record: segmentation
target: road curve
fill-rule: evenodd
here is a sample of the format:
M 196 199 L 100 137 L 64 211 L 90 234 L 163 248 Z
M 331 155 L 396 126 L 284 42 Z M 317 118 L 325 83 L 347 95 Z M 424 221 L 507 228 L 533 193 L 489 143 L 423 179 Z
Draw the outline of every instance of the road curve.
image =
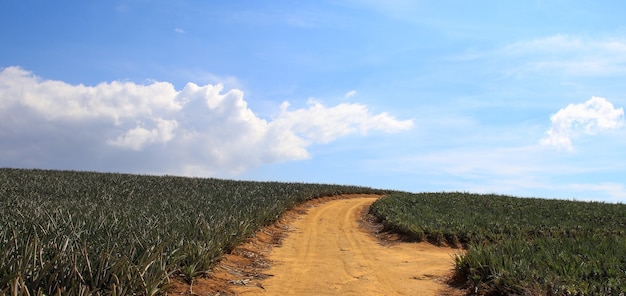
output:
M 456 249 L 437 247 L 427 243 L 396 243 L 384 245 L 375 237 L 359 225 L 362 212 L 377 198 L 368 196 L 335 200 L 315 206 L 291 225 L 292 232 L 284 239 L 281 247 L 274 248 L 271 252 L 269 258 L 273 263 L 267 273 L 273 275 L 262 281 L 262 285 L 236 287 L 235 292 L 240 295 L 431 295 L 450 295 L 458 294 L 444 283 L 445 277 L 450 275 L 453 264 L 453 255 L 460 251 Z

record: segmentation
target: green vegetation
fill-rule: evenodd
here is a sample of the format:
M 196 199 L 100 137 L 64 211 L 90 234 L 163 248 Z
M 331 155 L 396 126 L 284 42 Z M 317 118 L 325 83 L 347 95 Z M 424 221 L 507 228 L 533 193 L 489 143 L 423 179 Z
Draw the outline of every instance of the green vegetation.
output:
M 519 198 L 496 195 L 483 195 L 463 193 L 426 193 L 420 194 L 394 193 L 375 202 L 369 211 L 381 220 L 386 229 L 404 234 L 418 240 L 428 240 L 435 243 L 468 247 L 467 253 L 456 257 L 455 278 L 467 288 L 471 294 L 486 295 L 625 295 L 626 288 L 626 205 L 527 198 Z
M 45 294 L 50 295 L 155 295 L 163 292 L 171 276 L 180 277 L 188 281 L 208 271 L 217 259 L 259 228 L 270 223 L 286 210 L 307 199 L 347 193 L 383 193 L 369 188 L 329 185 L 264 182 L 251 182 L 165 176 L 148 176 L 60 171 L 0 169 L 0 294 L 21 295 Z
M 213 179 L 58 171 L 0 169 L 0 295 L 60 295 L 156 295 L 164 292 L 171 277 L 178 277 L 189 282 L 210 270 L 217 259 L 261 227 L 272 222 L 284 211 L 307 199 L 349 193 L 387 193 L 362 187 L 293 183 L 231 181 Z M 374 203 L 369 211 L 380 219 L 387 229 L 421 240 L 467 248 L 467 252 L 455 258 L 455 278 L 476 295 L 526 294 L 533 295 L 625 295 L 626 285 L 626 205 L 539 199 L 460 193 L 433 193 L 413 194 L 396 192 Z

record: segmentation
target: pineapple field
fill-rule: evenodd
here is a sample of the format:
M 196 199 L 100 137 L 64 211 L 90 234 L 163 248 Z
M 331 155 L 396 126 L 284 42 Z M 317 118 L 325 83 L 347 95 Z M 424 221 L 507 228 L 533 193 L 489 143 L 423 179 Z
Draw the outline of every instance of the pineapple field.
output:
M 425 193 L 419 194 L 395 193 L 378 200 L 370 207 L 370 211 L 383 223 L 386 229 L 397 232 L 417 241 L 426 240 L 436 244 L 463 247 L 467 249 L 466 253 L 455 257 L 455 280 L 472 294 L 485 295 L 625 295 L 626 288 L 626 205 L 591 202 L 529 198 L 520 198 L 498 195 L 484 195 L 456 192 L 444 193 Z
M 437 245 L 450 246 L 465 250 L 450 259 L 453 270 L 452 284 L 473 295 L 625 295 L 626 285 L 626 205 L 475 194 L 459 192 L 427 193 L 416 194 L 352 186 L 315 184 L 221 180 L 217 179 L 48 170 L 0 169 L 0 295 L 165 295 L 172 279 L 189 283 L 207 274 L 220 258 L 261 228 L 271 224 L 284 212 L 305 201 L 321 197 L 348 194 L 387 194 L 371 205 L 369 211 L 386 229 L 414 241 L 427 241 Z
M 383 193 L 383 191 L 360 187 L 312 184 L 268 182 L 252 182 L 166 176 L 150 176 L 104 173 L 10 169 L 0 169 L 0 294 L 15 295 L 155 295 L 165 292 L 170 278 L 178 277 L 189 282 L 209 271 L 216 260 L 261 227 L 270 224 L 284 211 L 308 199 L 350 193 Z

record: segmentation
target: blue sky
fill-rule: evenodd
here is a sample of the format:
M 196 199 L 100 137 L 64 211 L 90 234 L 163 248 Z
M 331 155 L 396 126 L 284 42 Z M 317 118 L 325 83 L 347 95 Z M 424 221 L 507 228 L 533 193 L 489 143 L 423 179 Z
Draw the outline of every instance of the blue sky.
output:
M 357 185 L 411 191 L 465 191 L 539 197 L 626 202 L 626 128 L 623 109 L 626 104 L 626 5 L 619 1 L 372 1 L 368 0 L 284 1 L 7 1 L 0 2 L 0 153 L 0 166 L 217 177 L 233 179 L 314 182 Z

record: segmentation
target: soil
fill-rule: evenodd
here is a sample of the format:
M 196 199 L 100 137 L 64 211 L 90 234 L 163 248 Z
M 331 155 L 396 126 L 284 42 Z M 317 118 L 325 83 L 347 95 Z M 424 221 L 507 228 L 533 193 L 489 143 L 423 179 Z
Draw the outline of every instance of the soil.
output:
M 225 256 L 215 268 L 205 277 L 196 279 L 191 286 L 175 280 L 168 295 L 384 295 L 464 295 L 464 291 L 452 287 L 447 284 L 452 271 L 455 254 L 462 253 L 460 249 L 436 246 L 426 242 L 414 243 L 402 242 L 392 235 L 380 233 L 380 228 L 365 219 L 367 209 L 380 195 L 345 195 L 338 197 L 317 199 L 306 203 L 288 212 L 280 218 L 278 222 L 257 232 L 254 237 Z

